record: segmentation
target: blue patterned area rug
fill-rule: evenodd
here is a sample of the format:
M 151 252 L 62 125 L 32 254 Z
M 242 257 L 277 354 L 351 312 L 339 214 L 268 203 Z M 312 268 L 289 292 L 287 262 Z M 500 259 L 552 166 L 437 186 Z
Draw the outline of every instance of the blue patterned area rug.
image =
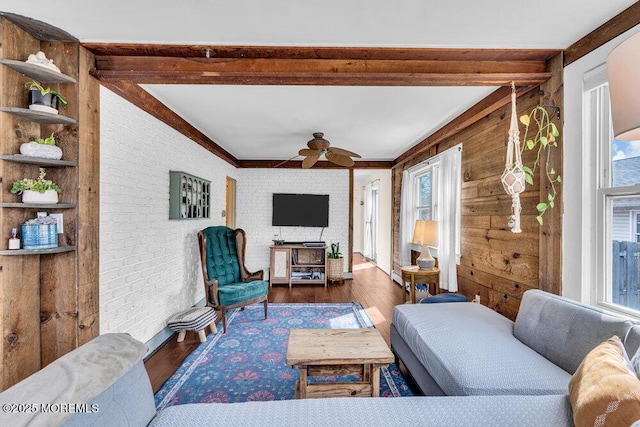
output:
M 350 303 L 333 304 L 269 304 L 268 319 L 264 319 L 262 304 L 247 307 L 243 310 L 237 309 L 229 313 L 227 334 L 223 334 L 221 326 L 215 335 L 209 334 L 206 342 L 201 344 L 186 359 L 155 395 L 156 405 L 159 410 L 165 407 L 179 404 L 216 402 L 223 403 L 253 401 L 285 400 L 294 398 L 294 387 L 299 375 L 298 371 L 285 363 L 289 329 L 325 328 L 342 329 L 373 327 L 373 323 L 360 304 Z M 387 397 L 409 396 L 413 393 L 396 365 L 381 369 L 381 380 L 380 395 Z M 317 381 L 336 380 L 324 377 Z M 350 378 L 339 378 L 346 381 Z

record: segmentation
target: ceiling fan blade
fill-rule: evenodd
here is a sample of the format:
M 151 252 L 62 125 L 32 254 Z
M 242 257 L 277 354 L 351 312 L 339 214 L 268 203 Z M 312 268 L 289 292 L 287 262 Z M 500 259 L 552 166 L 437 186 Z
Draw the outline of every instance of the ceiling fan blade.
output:
M 329 147 L 328 149 L 329 151 L 334 153 L 340 155 L 351 157 L 362 158 L 359 154 L 343 149 L 335 147 Z
M 302 156 L 319 156 L 322 154 L 322 150 L 314 149 L 303 149 L 299 150 L 298 154 Z
M 321 154 L 316 154 L 318 155 L 312 155 L 308 156 L 303 160 L 302 164 L 302 168 L 306 169 L 311 167 L 317 162 L 320 155 Z
M 354 165 L 355 163 L 350 157 L 339 154 L 334 153 L 330 151 L 325 154 L 326 159 L 331 162 L 338 165 L 345 167 L 350 167 Z

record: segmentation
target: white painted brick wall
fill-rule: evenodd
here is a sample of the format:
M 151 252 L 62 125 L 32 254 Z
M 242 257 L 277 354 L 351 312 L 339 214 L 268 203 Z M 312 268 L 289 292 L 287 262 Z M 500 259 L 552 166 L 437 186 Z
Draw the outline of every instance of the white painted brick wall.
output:
M 345 257 L 348 244 L 349 175 L 347 170 L 247 169 L 236 169 L 169 127 L 106 89 L 101 87 L 100 258 L 100 333 L 127 332 L 140 341 L 146 342 L 165 327 L 167 319 L 176 312 L 187 308 L 204 298 L 202 278 L 196 234 L 201 229 L 211 225 L 224 225 L 220 212 L 225 208 L 227 175 L 237 180 L 237 227 L 245 229 L 248 236 L 247 265 L 250 270 L 269 269 L 269 248 L 274 235 L 282 232 L 282 238 L 289 240 L 319 240 L 320 228 L 271 227 L 272 197 L 273 192 L 330 194 L 330 222 L 323 234 L 323 241 L 340 243 Z M 169 170 L 180 170 L 211 181 L 211 218 L 200 220 L 169 220 Z
M 204 297 L 202 278 L 196 234 L 201 229 L 211 225 L 224 225 L 220 212 L 225 207 L 227 175 L 239 181 L 238 170 L 166 125 L 101 86 L 101 94 L 100 247 L 100 332 L 129 332 L 134 338 L 146 342 L 166 326 L 166 321 L 173 313 L 190 307 Z M 200 220 L 169 220 L 169 170 L 179 170 L 211 181 L 211 218 Z
M 339 242 L 344 258 L 345 272 L 348 268 L 347 257 L 349 229 L 349 172 L 345 169 L 336 170 L 322 169 L 276 169 L 240 169 L 237 187 L 237 209 L 236 226 L 246 231 L 248 240 L 247 255 L 247 266 L 250 271 L 262 269 L 268 272 L 270 263 L 269 256 L 270 252 L 269 248 L 275 235 L 282 232 L 281 238 L 290 241 L 319 240 L 321 228 L 313 227 L 275 227 L 271 226 L 272 216 L 272 193 L 283 193 L 329 194 L 329 227 L 325 228 L 322 239 L 328 243 Z

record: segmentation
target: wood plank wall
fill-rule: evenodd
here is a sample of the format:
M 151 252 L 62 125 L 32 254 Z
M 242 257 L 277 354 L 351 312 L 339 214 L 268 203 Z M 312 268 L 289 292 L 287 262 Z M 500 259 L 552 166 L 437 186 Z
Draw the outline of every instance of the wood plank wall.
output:
M 510 104 L 497 110 L 431 148 L 426 152 L 393 169 L 394 241 L 394 270 L 400 272 L 398 245 L 402 171 L 459 143 L 463 143 L 462 159 L 461 248 L 462 256 L 458 271 L 459 292 L 471 300 L 477 294 L 481 295 L 481 303 L 514 320 L 518 310 L 522 293 L 529 289 L 543 288 L 554 293 L 560 293 L 559 278 L 556 270 L 541 284 L 541 271 L 550 269 L 545 264 L 559 262 L 555 257 L 540 257 L 542 238 L 546 245 L 561 248 L 561 232 L 559 223 L 553 223 L 554 232 L 550 234 L 542 231 L 535 218 L 537 214 L 536 206 L 540 198 L 540 184 L 539 173 L 534 177 L 536 185 L 528 188 L 521 196 L 522 210 L 521 222 L 522 234 L 513 234 L 507 226 L 511 211 L 511 198 L 504 192 L 500 179 L 504 166 L 511 109 Z M 527 113 L 542 101 L 542 90 L 534 90 L 517 99 L 518 115 Z M 555 79 L 553 98 L 561 101 L 562 88 Z M 531 164 L 535 158 L 533 152 L 524 152 L 523 159 L 524 164 Z M 555 209 L 559 219 L 562 209 L 560 201 Z M 560 153 L 556 160 L 562 163 Z M 556 119 L 556 123 L 561 130 L 561 125 Z
M 100 83 L 88 74 L 88 70 L 93 68 L 95 59 L 92 53 L 80 45 L 79 52 L 79 74 L 78 78 L 80 106 L 79 111 L 80 134 L 78 160 L 78 219 L 78 284 L 79 288 L 78 297 L 78 345 L 84 344 L 99 334 L 99 236 L 100 206 L 99 201 L 100 157 Z

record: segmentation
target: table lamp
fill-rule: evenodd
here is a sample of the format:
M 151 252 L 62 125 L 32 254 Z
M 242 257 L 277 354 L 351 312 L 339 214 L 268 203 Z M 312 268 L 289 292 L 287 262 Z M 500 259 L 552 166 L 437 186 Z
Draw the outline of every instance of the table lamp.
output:
M 612 50 L 607 59 L 607 64 L 613 126 L 615 139 L 623 141 L 629 141 L 640 140 L 640 32 L 629 38 Z
M 415 225 L 412 243 L 422 245 L 422 251 L 417 260 L 417 264 L 420 269 L 429 269 L 435 267 L 435 260 L 432 256 L 428 247 L 429 245 L 434 246 L 438 246 L 438 225 L 437 221 L 429 220 L 417 220 Z

